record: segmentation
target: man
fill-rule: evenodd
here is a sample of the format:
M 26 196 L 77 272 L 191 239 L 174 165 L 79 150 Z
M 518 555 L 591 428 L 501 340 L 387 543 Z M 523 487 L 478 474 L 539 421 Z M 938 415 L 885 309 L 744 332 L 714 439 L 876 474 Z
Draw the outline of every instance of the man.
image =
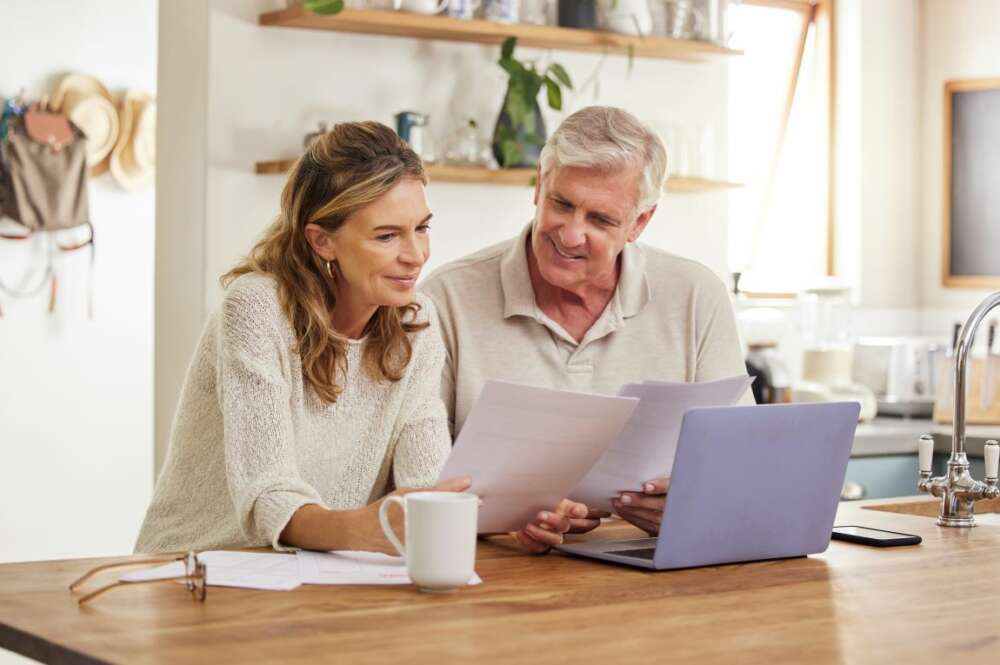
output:
M 515 238 L 439 268 L 422 286 L 436 306 L 448 355 L 442 390 L 456 436 L 487 378 L 585 392 L 616 394 L 623 383 L 648 380 L 700 382 L 746 374 L 728 291 L 706 266 L 636 243 L 654 214 L 666 172 L 666 150 L 658 137 L 631 114 L 618 108 L 593 106 L 570 115 L 551 136 L 542 152 L 534 195 L 535 219 Z M 633 492 L 624 492 L 613 501 L 616 513 L 651 534 L 657 534 L 669 481 L 652 478 Z M 570 531 L 586 531 L 597 525 L 602 514 L 567 502 Z M 523 545 L 559 544 L 562 533 L 517 534 Z

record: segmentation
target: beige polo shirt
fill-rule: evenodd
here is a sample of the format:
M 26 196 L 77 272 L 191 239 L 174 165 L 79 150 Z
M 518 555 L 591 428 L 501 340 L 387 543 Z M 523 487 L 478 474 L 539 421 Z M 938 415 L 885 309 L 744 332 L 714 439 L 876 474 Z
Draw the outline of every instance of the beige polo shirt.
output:
M 630 242 L 623 250 L 619 283 L 608 306 L 579 343 L 537 306 L 529 275 L 526 245 L 532 229 L 529 224 L 517 238 L 495 245 L 437 269 L 420 287 L 434 301 L 447 353 L 442 389 L 454 436 L 459 432 L 486 379 L 497 379 L 538 386 L 603 394 L 617 394 L 622 384 L 647 380 L 700 382 L 746 374 L 731 303 L 725 285 L 704 265 L 646 246 Z M 743 402 L 753 403 L 749 390 Z

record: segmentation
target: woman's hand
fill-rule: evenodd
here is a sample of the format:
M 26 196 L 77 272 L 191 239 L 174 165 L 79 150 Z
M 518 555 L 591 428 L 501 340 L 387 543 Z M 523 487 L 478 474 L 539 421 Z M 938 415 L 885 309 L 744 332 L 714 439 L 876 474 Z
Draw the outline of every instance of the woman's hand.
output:
M 644 483 L 642 492 L 622 492 L 619 497 L 612 501 L 613 506 L 620 516 L 629 522 L 645 531 L 652 536 L 658 535 L 670 482 L 669 478 L 659 478 Z
M 554 511 L 540 511 L 533 522 L 511 535 L 523 550 L 538 554 L 547 552 L 550 548 L 562 544 L 564 533 L 586 533 L 600 524 L 600 518 L 610 515 L 603 511 L 590 510 L 586 505 L 564 499 Z

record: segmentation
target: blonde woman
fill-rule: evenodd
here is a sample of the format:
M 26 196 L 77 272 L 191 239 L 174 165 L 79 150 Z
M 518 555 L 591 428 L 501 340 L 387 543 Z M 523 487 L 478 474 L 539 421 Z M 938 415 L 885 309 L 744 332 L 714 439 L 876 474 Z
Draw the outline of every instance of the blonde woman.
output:
M 393 488 L 429 487 L 436 480 L 451 447 L 447 419 L 439 393 L 445 352 L 437 330 L 431 327 L 430 301 L 415 293 L 416 281 L 429 255 L 429 212 L 424 190 L 427 179 L 419 158 L 390 128 L 375 122 L 344 123 L 317 139 L 293 168 L 283 190 L 280 215 L 245 259 L 221 279 L 227 291 L 220 309 L 208 321 L 187 376 L 172 429 L 170 449 L 136 545 L 137 553 L 259 546 L 288 549 L 392 551 L 378 524 L 378 503 Z M 540 552 L 558 541 L 571 524 L 561 513 L 546 512 L 516 535 L 524 548 Z M 440 491 L 464 491 L 470 480 L 459 477 L 435 486 Z

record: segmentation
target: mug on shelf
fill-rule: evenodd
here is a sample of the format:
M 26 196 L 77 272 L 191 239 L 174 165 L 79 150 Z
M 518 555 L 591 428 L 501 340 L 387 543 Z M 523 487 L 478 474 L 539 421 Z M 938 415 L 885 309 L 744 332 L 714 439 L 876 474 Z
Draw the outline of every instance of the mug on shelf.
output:
M 474 575 L 479 499 L 475 494 L 448 492 L 412 492 L 401 496 L 395 495 L 386 497 L 379 509 L 380 523 L 387 538 L 404 558 L 410 578 L 419 589 L 433 592 L 452 591 L 468 584 Z M 388 511 L 392 504 L 398 504 L 404 511 L 405 546 L 398 538 L 389 522 Z
M 519 19 L 519 0 L 484 0 L 484 19 L 492 21 L 506 23 L 516 23 Z
M 449 5 L 449 0 L 399 0 L 399 9 L 405 12 L 428 15 L 435 15 L 445 10 Z
M 647 0 L 598 0 L 598 6 L 599 24 L 603 30 L 623 34 L 637 36 L 647 36 L 651 34 L 653 25 L 652 16 Z
M 482 3 L 481 0 L 450 0 L 447 10 L 447 14 L 453 18 L 466 19 L 470 19 L 474 18 Z

